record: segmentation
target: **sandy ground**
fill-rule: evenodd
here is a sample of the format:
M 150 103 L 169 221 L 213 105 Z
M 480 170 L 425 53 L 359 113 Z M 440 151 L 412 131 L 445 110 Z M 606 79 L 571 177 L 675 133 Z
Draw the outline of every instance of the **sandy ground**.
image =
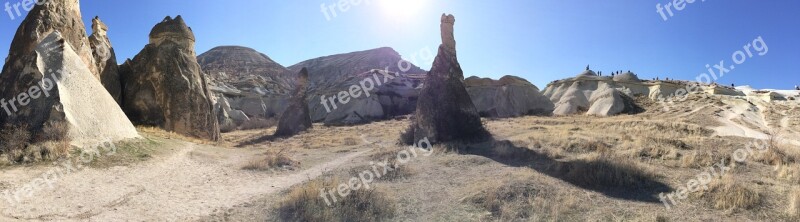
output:
M 311 178 L 317 177 L 328 169 L 344 164 L 368 150 L 364 149 L 335 156 L 325 162 L 301 170 L 281 173 L 269 172 L 258 172 L 241 170 L 242 165 L 264 150 L 254 148 L 248 149 L 233 149 L 194 144 L 186 142 L 173 142 L 173 153 L 131 166 L 117 166 L 106 169 L 84 168 L 56 180 L 52 189 L 45 185 L 31 196 L 22 195 L 21 201 L 13 206 L 3 199 L 1 221 L 27 220 L 62 221 L 187 221 L 210 215 L 217 209 L 224 209 L 249 201 L 254 197 L 277 192 Z M 50 166 L 40 166 L 27 168 L 16 168 L 2 172 L 0 179 L 6 188 L 22 187 L 33 179 L 31 175 L 37 176 L 54 168 Z

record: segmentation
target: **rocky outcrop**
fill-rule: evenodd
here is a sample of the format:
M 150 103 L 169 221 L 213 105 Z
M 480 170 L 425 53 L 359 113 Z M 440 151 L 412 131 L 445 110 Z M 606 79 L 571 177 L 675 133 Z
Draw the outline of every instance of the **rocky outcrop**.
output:
M 308 85 L 308 72 L 306 69 L 302 69 L 298 74 L 294 91 L 288 107 L 285 112 L 281 115 L 277 129 L 274 135 L 276 137 L 287 137 L 295 135 L 312 127 L 312 123 L 309 114 L 309 108 L 306 102 L 306 96 Z
M 361 124 L 402 115 L 407 115 L 414 112 L 421 84 L 425 77 L 425 71 L 405 60 L 394 50 L 390 48 L 379 48 L 376 49 L 322 57 L 305 61 L 289 67 L 293 72 L 307 66 L 311 80 L 309 99 L 309 106 L 311 110 L 311 117 L 314 122 L 323 122 L 327 125 L 344 125 Z M 346 102 L 335 101 L 335 109 L 333 104 L 324 105 L 322 98 L 328 99 L 337 96 L 342 92 L 349 92 L 352 86 L 360 87 L 362 83 L 369 90 L 369 94 L 362 93 Z
M 91 47 L 94 59 L 100 78 L 101 82 L 105 88 L 112 96 L 118 104 L 121 104 L 121 86 L 118 67 L 115 52 L 107 35 L 108 27 L 96 16 L 92 21 L 92 34 L 89 38 L 89 42 Z
M 46 124 L 66 124 L 69 128 L 61 135 L 71 140 L 73 145 L 81 146 L 138 137 L 136 130 L 97 78 L 95 65 L 81 17 L 78 1 L 53 0 L 34 7 L 20 26 L 13 41 L 0 77 L 0 126 L 9 126 L 31 132 L 36 138 Z
M 234 127 L 244 124 L 251 118 L 264 119 L 276 118 L 288 107 L 289 93 L 292 87 L 290 71 L 267 56 L 253 49 L 239 46 L 220 46 L 212 49 L 198 56 L 198 61 L 208 78 L 211 90 L 217 98 L 224 98 L 232 110 L 227 113 L 239 119 L 232 122 Z M 246 118 L 247 121 L 239 121 Z M 225 128 L 231 128 L 230 124 Z
M 150 43 L 137 55 L 131 60 L 125 62 L 120 68 L 123 85 L 122 94 L 123 106 L 126 114 L 136 124 L 157 126 L 166 130 L 189 136 L 210 140 L 218 140 L 220 131 L 213 105 L 213 99 L 208 87 L 206 78 L 197 62 L 194 48 L 195 38 L 191 30 L 180 16 L 174 19 L 167 17 L 153 28 L 150 34 Z
M 457 59 L 453 31 L 455 19 L 452 15 L 442 15 L 441 22 L 442 41 L 432 67 L 427 77 L 420 93 L 415 116 L 408 131 L 401 138 L 402 142 L 408 144 L 414 144 L 419 141 L 426 140 L 432 143 L 463 142 L 471 142 L 484 141 L 491 138 L 489 132 L 483 126 L 477 110 L 472 102 L 463 82 L 463 72 Z
M 18 61 L 23 57 L 28 56 L 48 34 L 56 31 L 60 32 L 67 43 L 71 46 L 94 76 L 99 80 L 99 75 L 96 68 L 88 39 L 87 40 L 86 29 L 82 20 L 79 1 L 75 0 L 53 0 L 46 1 L 41 5 L 37 5 L 31 9 L 26 18 L 19 27 L 11 44 L 9 54 L 5 63 L 5 67 L 14 70 L 7 70 L 20 72 L 25 64 L 19 63 L 14 61 Z M 7 73 L 5 68 L 3 73 Z
M 478 110 L 479 114 L 483 117 L 501 118 L 516 117 L 526 115 L 551 115 L 554 109 L 554 104 L 546 97 L 542 95 L 538 88 L 526 80 L 515 76 L 505 76 L 498 80 L 494 80 L 486 78 L 473 77 L 465 79 L 465 84 L 472 100 Z

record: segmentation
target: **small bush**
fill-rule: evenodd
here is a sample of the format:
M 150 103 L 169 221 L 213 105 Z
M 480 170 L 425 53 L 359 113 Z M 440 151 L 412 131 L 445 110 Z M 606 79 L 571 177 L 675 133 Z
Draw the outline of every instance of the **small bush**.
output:
M 27 126 L 28 125 L 19 125 L 15 126 L 9 125 L 5 125 L 0 133 L 0 152 L 7 154 L 10 162 L 20 162 L 25 155 L 25 149 L 29 146 L 31 139 L 31 135 Z
M 277 212 L 278 217 L 282 221 L 324 222 L 333 221 L 384 221 L 394 217 L 396 213 L 396 203 L 385 195 L 380 189 L 373 187 L 369 190 L 365 189 L 359 189 L 354 191 L 350 191 L 349 195 L 342 197 L 335 191 L 341 180 L 335 177 L 327 179 L 316 179 L 295 187 L 291 188 L 288 194 L 282 201 L 278 203 Z M 336 201 L 330 194 L 326 195 L 327 199 L 322 197 L 321 191 L 333 191 L 333 195 L 336 195 Z
M 265 171 L 276 169 L 284 169 L 293 170 L 300 166 L 300 162 L 294 160 L 286 154 L 286 149 L 278 151 L 270 151 L 266 153 L 264 158 L 260 159 L 254 160 L 245 165 L 242 169 L 246 170 Z

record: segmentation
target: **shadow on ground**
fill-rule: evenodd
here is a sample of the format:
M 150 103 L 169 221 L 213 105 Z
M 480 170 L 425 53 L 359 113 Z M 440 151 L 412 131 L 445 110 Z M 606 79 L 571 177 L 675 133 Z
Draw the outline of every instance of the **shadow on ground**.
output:
M 658 180 L 656 174 L 650 174 L 638 168 L 632 164 L 621 164 L 611 159 L 599 158 L 595 160 L 584 160 L 560 161 L 525 147 L 518 147 L 507 141 L 498 141 L 495 140 L 478 144 L 466 145 L 465 149 L 460 152 L 467 155 L 476 155 L 486 157 L 504 165 L 515 167 L 527 167 L 536 171 L 569 183 L 581 188 L 598 192 L 610 197 L 633 201 L 656 203 L 660 201 L 658 197 L 660 193 L 669 192 L 673 189 Z

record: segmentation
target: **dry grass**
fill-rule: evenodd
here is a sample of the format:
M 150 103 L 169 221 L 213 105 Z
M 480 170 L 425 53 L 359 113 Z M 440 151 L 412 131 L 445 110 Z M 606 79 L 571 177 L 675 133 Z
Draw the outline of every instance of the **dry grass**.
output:
M 789 195 L 788 202 L 787 207 L 788 205 L 787 213 L 789 216 L 794 217 L 800 217 L 800 187 L 796 186 L 795 185 Z
M 491 219 L 502 221 L 515 221 L 528 219 L 533 216 L 535 207 L 534 204 L 539 197 L 540 189 L 530 180 L 514 180 L 497 187 L 482 192 L 468 199 L 471 202 L 485 209 L 491 213 Z
M 600 155 L 600 156 L 589 158 L 588 160 L 574 161 L 567 164 L 559 164 L 556 171 L 563 173 L 563 179 L 581 187 L 588 187 L 603 190 L 636 189 L 646 188 L 655 186 L 654 182 L 658 180 L 658 176 L 642 167 L 637 163 L 626 159 L 618 158 L 612 158 Z
M 5 154 L 9 162 L 14 163 L 30 163 L 56 160 L 63 157 L 67 157 L 72 147 L 69 140 L 66 135 L 68 131 L 69 127 L 65 122 L 46 122 L 40 132 L 32 136 L 27 125 L 23 125 L 13 126 L 9 125 L 5 126 L 0 134 L 0 153 Z
M 383 221 L 394 217 L 396 213 L 396 203 L 377 187 L 369 189 L 359 189 L 354 191 L 350 191 L 349 195 L 343 197 L 336 195 L 337 200 L 333 202 L 333 198 L 328 195 L 328 203 L 321 195 L 321 191 L 328 191 L 335 190 L 341 180 L 335 177 L 324 179 L 316 179 L 290 189 L 287 196 L 283 200 L 278 203 L 276 211 L 280 221 L 326 222 L 331 221 Z
M 261 129 L 265 129 L 273 127 L 277 125 L 277 120 L 273 118 L 266 119 L 262 118 L 253 118 L 248 121 L 245 122 L 238 127 L 239 130 L 246 130 Z
M 267 171 L 277 169 L 293 170 L 299 167 L 301 163 L 292 159 L 292 158 L 288 156 L 287 152 L 287 148 L 277 151 L 269 151 L 265 153 L 263 158 L 251 161 L 241 168 L 244 170 Z
M 356 138 L 350 137 L 348 137 L 343 139 L 343 142 L 345 146 L 353 146 L 358 145 L 358 140 Z
M 762 197 L 760 193 L 745 185 L 740 182 L 735 180 L 733 176 L 727 175 L 711 183 L 707 191 L 699 192 L 694 195 L 707 200 L 711 207 L 721 210 L 751 209 L 759 205 L 761 202 Z
M 189 142 L 197 144 L 215 144 L 218 142 L 215 142 L 198 138 L 183 135 L 156 127 L 148 126 L 137 126 L 137 131 L 144 134 L 151 136 L 169 139 L 175 139 Z

